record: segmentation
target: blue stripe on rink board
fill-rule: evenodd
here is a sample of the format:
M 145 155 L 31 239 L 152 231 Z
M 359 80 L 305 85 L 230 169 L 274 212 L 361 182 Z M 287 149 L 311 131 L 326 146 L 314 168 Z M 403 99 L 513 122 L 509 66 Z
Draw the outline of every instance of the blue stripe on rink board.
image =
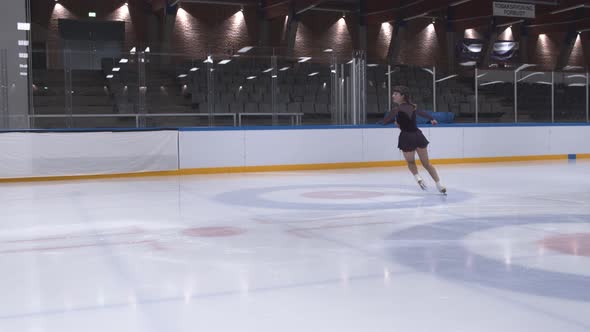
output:
M 575 160 L 577 157 L 577 155 L 575 154 L 568 154 L 568 159 L 571 160 Z
M 103 132 L 139 132 L 162 131 L 178 131 L 180 128 L 163 128 L 156 127 L 154 128 L 85 128 L 81 129 L 71 128 L 40 129 L 10 129 L 0 130 L 0 134 L 3 133 L 69 133 L 80 133 Z
M 84 129 L 70 128 L 42 129 L 18 129 L 0 130 L 0 133 L 6 133 L 27 132 L 31 133 L 72 132 L 80 133 L 81 132 L 124 132 L 147 131 L 220 131 L 251 130 L 286 130 L 337 129 L 368 129 L 372 128 L 376 129 L 380 128 L 384 129 L 389 128 L 394 128 L 393 125 L 384 126 L 373 124 L 367 125 L 312 125 L 290 126 L 252 126 L 232 127 L 228 126 L 210 127 L 165 127 L 143 128 L 88 128 Z M 477 128 L 500 127 L 552 127 L 559 126 L 563 127 L 580 126 L 590 126 L 590 123 L 582 123 L 480 123 L 482 124 L 468 123 L 438 124 L 436 127 L 445 128 Z M 418 126 L 422 128 L 429 128 L 434 126 L 427 124 Z
M 385 126 L 373 124 L 369 125 L 312 125 L 290 126 L 254 126 L 232 127 L 193 127 L 179 128 L 179 131 L 213 131 L 236 130 L 299 130 L 322 129 L 363 129 L 394 128 L 394 124 Z M 590 126 L 590 123 L 508 123 L 499 124 L 497 123 L 473 124 L 467 123 L 465 124 L 440 124 L 433 126 L 428 124 L 418 125 L 418 127 L 425 128 L 435 127 L 448 128 L 473 128 L 502 127 L 543 127 L 566 126 Z

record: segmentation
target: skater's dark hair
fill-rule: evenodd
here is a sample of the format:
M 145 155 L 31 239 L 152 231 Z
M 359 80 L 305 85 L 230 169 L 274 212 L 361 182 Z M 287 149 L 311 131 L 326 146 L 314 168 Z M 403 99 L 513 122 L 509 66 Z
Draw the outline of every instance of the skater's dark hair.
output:
M 395 92 L 397 92 L 401 94 L 404 98 L 405 102 L 413 106 L 415 110 L 416 108 L 417 110 L 417 105 L 413 103 L 412 104 L 411 98 L 410 91 L 408 87 L 407 86 L 399 85 L 398 86 L 394 86 L 392 89 L 392 93 Z

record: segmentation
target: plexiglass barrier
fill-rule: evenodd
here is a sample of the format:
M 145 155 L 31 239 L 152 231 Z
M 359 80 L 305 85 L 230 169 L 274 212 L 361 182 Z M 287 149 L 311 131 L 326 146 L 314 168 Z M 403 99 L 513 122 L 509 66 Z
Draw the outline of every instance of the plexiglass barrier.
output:
M 128 51 L 81 51 L 79 45 L 64 43 L 64 48 L 57 51 L 31 51 L 28 57 L 14 60 L 12 54 L 0 49 L 0 124 L 4 129 L 99 128 L 169 128 L 206 126 L 345 125 L 372 124 L 378 122 L 392 108 L 391 93 L 396 84 L 410 87 L 412 101 L 422 110 L 431 112 L 440 123 L 467 123 L 588 122 L 588 73 L 583 69 L 553 72 L 535 70 L 535 65 L 522 65 L 501 69 L 463 69 L 459 72 L 448 72 L 441 68 L 368 62 L 363 52 L 356 52 L 346 57 L 326 53 L 319 57 L 294 57 L 279 49 L 228 54 L 211 54 L 200 57 L 183 54 L 165 54 L 152 52 L 147 48 L 134 48 Z

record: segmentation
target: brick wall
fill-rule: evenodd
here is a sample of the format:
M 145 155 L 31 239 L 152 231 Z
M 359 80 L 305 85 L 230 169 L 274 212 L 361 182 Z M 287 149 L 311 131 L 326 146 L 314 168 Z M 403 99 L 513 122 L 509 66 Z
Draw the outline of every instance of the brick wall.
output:
M 141 0 L 127 0 L 128 6 L 125 6 L 125 1 L 101 1 L 99 6 L 98 4 L 88 4 L 88 2 L 75 0 L 60 0 L 58 3 L 53 0 L 36 0 L 31 10 L 32 24 L 32 38 L 33 42 L 45 42 L 48 52 L 48 62 L 51 67 L 59 67 L 61 64 L 61 53 L 62 45 L 58 30 L 58 19 L 77 19 L 84 20 L 113 21 L 113 20 L 125 22 L 125 43 L 124 47 L 128 50 L 135 46 L 144 44 L 146 20 L 146 8 L 145 3 Z M 88 12 L 96 12 L 96 18 L 88 18 Z
M 377 25 L 372 25 L 368 26 L 367 39 L 367 45 L 374 45 L 374 47 L 368 47 L 367 53 L 369 62 L 385 61 L 387 57 L 388 52 L 391 41 L 391 37 L 393 33 L 394 27 L 391 23 L 388 22 L 383 24 Z
M 238 6 L 218 6 L 194 3 L 183 3 L 176 16 L 167 16 L 174 20 L 169 52 L 187 54 L 197 59 L 202 58 L 208 54 L 214 54 L 219 58 L 244 46 L 258 44 L 259 29 L 256 8 L 247 5 L 243 13 Z M 97 13 L 95 20 L 118 20 L 126 22 L 126 48 L 147 44 L 148 15 L 152 15 L 152 8 L 148 6 L 144 0 L 128 0 L 129 6 L 123 6 L 123 0 L 100 0 L 100 9 L 96 2 L 73 0 L 60 0 L 58 4 L 53 0 L 35 0 L 32 10 L 33 26 L 33 40 L 38 41 L 46 40 L 49 49 L 60 50 L 57 20 L 61 18 L 78 19 L 88 19 L 88 12 L 93 11 Z M 341 13 L 331 12 L 307 11 L 301 17 L 296 37 L 294 55 L 299 56 L 326 57 L 321 51 L 331 47 L 341 59 L 349 58 L 358 44 L 357 19 L 353 14 L 343 19 Z M 424 66 L 443 65 L 447 63 L 445 23 L 437 21 L 433 26 L 429 20 L 417 19 L 409 22 L 398 60 L 401 63 Z M 564 33 L 550 33 L 540 42 L 535 34 L 531 33 L 528 46 L 531 61 L 540 63 L 543 68 L 552 68 L 558 55 L 559 49 L 558 45 L 563 42 Z M 391 39 L 393 28 L 390 23 L 369 26 L 367 30 L 368 62 L 385 61 Z M 285 17 L 278 17 L 269 22 L 271 45 L 279 49 L 284 46 L 282 39 L 285 21 Z M 589 33 L 585 33 L 575 47 L 570 60 L 572 64 L 588 63 L 590 55 L 583 51 L 582 40 L 587 42 Z M 465 33 L 465 37 L 482 38 L 484 31 L 480 29 L 473 29 Z M 507 32 L 499 36 L 503 39 L 511 39 Z M 59 58 L 59 53 L 55 53 L 52 58 Z M 513 38 L 519 40 L 516 31 Z M 158 21 L 164 21 L 161 14 Z
M 554 33 L 540 34 L 530 34 L 529 39 L 528 48 L 529 52 L 530 62 L 540 65 L 537 68 L 541 70 L 550 70 L 554 69 L 560 50 L 559 45 L 565 38 L 565 33 L 559 32 L 552 32 Z
M 294 56 L 312 56 L 316 58 L 323 56 L 323 50 L 330 48 L 334 50 L 333 54 L 343 59 L 350 59 L 352 55 L 354 46 L 358 44 L 357 33 L 356 28 L 358 24 L 356 18 L 349 16 L 343 18 L 341 13 L 323 12 L 312 12 L 307 13 L 301 17 L 296 36 L 294 51 Z
M 585 56 L 584 51 L 582 45 L 583 39 L 582 35 L 578 35 L 568 62 L 568 65 L 577 66 L 584 66 L 585 62 Z
M 210 54 L 220 57 L 246 46 L 257 44 L 258 32 L 256 10 L 251 7 L 246 7 L 242 13 L 239 6 L 215 6 L 211 5 L 183 3 L 176 16 L 172 40 L 172 50 L 177 53 L 188 54 L 193 57 L 200 58 Z
M 403 64 L 412 64 L 422 66 L 443 65 L 447 63 L 446 48 L 446 33 L 444 24 L 437 22 L 433 24 L 427 20 L 414 20 L 409 23 L 402 45 L 399 56 L 398 61 Z

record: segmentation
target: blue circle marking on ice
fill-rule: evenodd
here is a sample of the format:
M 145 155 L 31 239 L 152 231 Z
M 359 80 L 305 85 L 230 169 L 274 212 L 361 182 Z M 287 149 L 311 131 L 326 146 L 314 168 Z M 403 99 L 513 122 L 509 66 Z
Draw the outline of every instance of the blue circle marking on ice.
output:
M 590 276 L 541 270 L 512 264 L 508 266 L 503 262 L 476 254 L 466 249 L 463 245 L 461 240 L 471 233 L 488 230 L 498 227 L 534 224 L 554 224 L 560 221 L 570 223 L 590 223 L 590 215 L 538 215 L 534 216 L 515 216 L 487 217 L 451 220 L 434 224 L 419 225 L 396 232 L 387 238 L 389 245 L 388 250 L 396 261 L 420 271 L 448 279 L 511 291 L 540 296 L 552 297 L 570 300 L 590 302 Z M 396 245 L 395 241 L 401 241 L 402 245 Z
M 227 192 L 217 195 L 215 199 L 224 203 L 232 205 L 279 209 L 298 209 L 307 210 L 311 209 L 344 210 L 387 209 L 424 207 L 440 205 L 441 204 L 462 202 L 471 198 L 473 194 L 453 189 L 449 196 L 443 196 L 435 191 L 423 192 L 413 186 L 398 186 L 367 184 L 318 184 L 316 185 L 296 185 L 256 188 L 248 188 Z M 404 199 L 398 201 L 368 200 L 364 202 L 345 202 L 345 204 L 319 200 L 313 203 L 297 200 L 295 196 L 302 196 L 298 194 L 293 194 L 293 201 L 272 200 L 263 196 L 270 197 L 274 192 L 288 191 L 309 190 L 313 191 L 322 190 L 336 190 L 344 188 L 348 190 L 364 190 L 368 188 L 379 189 L 386 189 L 395 193 Z

